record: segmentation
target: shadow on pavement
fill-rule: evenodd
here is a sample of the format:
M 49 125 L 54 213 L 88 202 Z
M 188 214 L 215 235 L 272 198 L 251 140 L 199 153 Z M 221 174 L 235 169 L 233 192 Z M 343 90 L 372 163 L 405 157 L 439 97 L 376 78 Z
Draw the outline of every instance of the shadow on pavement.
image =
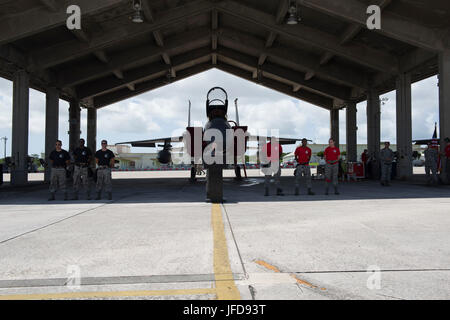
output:
M 285 196 L 275 196 L 275 186 L 271 183 L 270 196 L 264 197 L 264 177 L 252 177 L 238 182 L 232 178 L 224 178 L 224 195 L 226 203 L 255 202 L 307 201 L 385 199 L 450 198 L 450 186 L 427 186 L 423 179 L 417 179 L 411 182 L 393 181 L 391 187 L 383 187 L 376 181 L 340 182 L 339 187 L 340 195 L 334 195 L 332 186 L 330 186 L 330 195 L 324 195 L 325 187 L 323 180 L 313 180 L 313 186 L 314 196 L 307 196 L 305 186 L 301 184 L 299 197 L 294 195 L 294 177 L 281 177 L 281 185 Z M 57 193 L 56 201 L 48 202 L 48 185 L 41 183 L 36 183 L 26 187 L 6 188 L 0 188 L 0 205 L 17 205 L 93 203 L 191 203 L 206 202 L 205 191 L 205 178 L 199 178 L 196 183 L 191 183 L 185 178 L 151 178 L 147 179 L 113 179 L 113 200 L 86 200 L 85 192 L 80 192 L 80 200 L 76 201 L 72 200 L 62 201 L 63 196 L 61 192 Z M 68 187 L 70 200 L 72 194 L 72 188 Z M 90 193 L 94 197 L 94 192 Z

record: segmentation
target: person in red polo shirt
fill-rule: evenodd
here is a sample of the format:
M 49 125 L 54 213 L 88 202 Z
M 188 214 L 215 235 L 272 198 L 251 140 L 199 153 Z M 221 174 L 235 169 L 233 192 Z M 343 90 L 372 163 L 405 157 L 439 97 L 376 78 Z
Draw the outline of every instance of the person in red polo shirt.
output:
M 364 168 L 364 175 L 366 179 L 368 176 L 368 158 L 369 160 L 368 150 L 366 149 L 364 149 L 364 151 L 361 155 L 361 161 L 363 162 Z
M 276 194 L 280 196 L 284 195 L 282 190 L 280 187 L 280 178 L 281 174 L 280 159 L 282 158 L 282 154 L 283 150 L 276 137 L 271 137 L 271 140 L 267 144 L 262 147 L 261 154 L 261 163 L 262 161 L 261 170 L 265 177 L 265 196 L 269 195 L 270 180 L 273 174 L 276 188 Z
M 447 138 L 445 138 L 446 145 L 444 153 L 445 159 L 445 163 L 446 179 L 447 179 L 446 183 L 449 184 L 450 184 L 450 140 L 447 136 Z
M 312 155 L 311 150 L 307 145 L 307 139 L 303 138 L 302 141 L 302 145 L 296 148 L 295 153 L 295 158 L 297 162 L 297 165 L 295 181 L 295 195 L 299 195 L 299 187 L 300 181 L 303 175 L 305 178 L 308 191 L 308 195 L 315 195 L 312 191 L 311 172 L 309 163 Z
M 339 166 L 340 152 L 339 148 L 335 146 L 335 141 L 331 137 L 329 140 L 329 146 L 325 149 L 324 153 L 324 157 L 326 162 L 325 167 L 325 173 L 326 189 L 325 194 L 328 195 L 329 191 L 329 184 L 332 180 L 336 196 L 339 194 L 338 189 L 338 178 Z

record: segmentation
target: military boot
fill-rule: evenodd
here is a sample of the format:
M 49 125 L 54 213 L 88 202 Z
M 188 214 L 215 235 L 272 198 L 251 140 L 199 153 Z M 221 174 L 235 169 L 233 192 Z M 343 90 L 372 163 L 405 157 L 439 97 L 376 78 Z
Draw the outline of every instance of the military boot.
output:
M 334 188 L 335 195 L 339 195 L 340 194 L 338 190 L 338 188 L 336 185 Z
M 313 193 L 311 189 L 311 188 L 308 188 L 308 195 L 315 195 L 314 191 Z
M 112 193 L 110 192 L 107 193 L 108 199 L 108 200 L 112 200 Z
M 101 198 L 101 192 L 97 192 L 97 196 L 96 196 L 95 200 L 100 200 Z
M 269 196 L 269 188 L 265 188 L 265 191 L 264 196 Z
M 50 194 L 50 198 L 49 196 L 48 201 L 54 201 L 55 199 L 55 194 L 56 193 L 52 192 Z
M 296 196 L 299 195 L 299 189 L 297 186 L 295 189 L 295 194 Z
M 277 190 L 276 195 L 279 196 L 284 196 L 283 192 L 281 188 L 277 188 Z
M 67 201 L 68 200 L 68 196 L 67 192 L 65 193 L 64 194 L 64 201 Z

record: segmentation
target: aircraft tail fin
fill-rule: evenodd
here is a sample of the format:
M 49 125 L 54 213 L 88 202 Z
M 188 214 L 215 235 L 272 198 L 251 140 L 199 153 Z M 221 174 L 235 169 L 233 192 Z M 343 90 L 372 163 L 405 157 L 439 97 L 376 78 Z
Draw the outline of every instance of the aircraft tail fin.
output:
M 238 103 L 237 105 L 238 98 L 236 98 L 234 102 L 235 102 L 236 118 L 236 122 L 238 126 L 240 125 L 239 122 L 239 118 L 238 107 Z
M 189 100 L 188 116 L 188 127 L 190 127 L 191 117 L 191 101 Z

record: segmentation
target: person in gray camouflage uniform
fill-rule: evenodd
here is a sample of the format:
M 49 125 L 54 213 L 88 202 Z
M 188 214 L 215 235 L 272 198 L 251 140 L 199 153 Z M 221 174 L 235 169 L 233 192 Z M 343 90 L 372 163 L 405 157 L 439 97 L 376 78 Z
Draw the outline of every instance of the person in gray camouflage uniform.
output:
M 390 186 L 392 168 L 392 164 L 394 157 L 394 153 L 390 148 L 390 142 L 385 142 L 385 148 L 380 150 L 381 172 L 381 185 L 386 186 Z
M 106 191 L 108 200 L 112 200 L 112 176 L 111 170 L 114 166 L 115 161 L 115 156 L 113 152 L 107 148 L 107 141 L 102 139 L 101 144 L 102 148 L 95 153 L 95 157 L 97 165 L 97 176 L 96 189 L 97 195 L 95 200 L 100 200 L 102 190 Z
M 51 201 L 55 200 L 55 194 L 59 187 L 64 194 L 64 200 L 68 200 L 67 194 L 66 181 L 66 166 L 70 164 L 70 156 L 68 152 L 62 148 L 62 144 L 61 140 L 57 140 L 55 144 L 55 149 L 50 154 L 48 158 L 51 165 L 50 190 L 50 196 L 48 200 Z
M 270 181 L 273 175 L 275 184 L 277 196 L 284 196 L 283 190 L 281 189 L 280 184 L 281 169 L 280 162 L 282 155 L 283 149 L 277 138 L 273 136 L 267 144 L 263 146 L 260 152 L 261 160 L 261 172 L 265 175 L 264 182 L 264 187 L 265 191 L 264 196 L 269 196 Z
M 87 199 L 90 200 L 90 186 L 88 174 L 89 166 L 92 157 L 92 153 L 90 149 L 85 146 L 85 140 L 81 138 L 79 141 L 79 146 L 75 149 L 73 153 L 74 161 L 74 166 L 73 185 L 74 195 L 72 200 L 79 200 L 78 195 L 81 185 L 83 185 L 86 191 Z
M 340 194 L 338 190 L 338 181 L 340 154 L 339 146 L 335 146 L 335 142 L 333 138 L 329 138 L 329 145 L 324 151 L 324 157 L 326 162 L 325 167 L 325 195 L 329 195 L 329 184 L 332 182 L 336 196 Z
M 437 184 L 438 182 L 437 172 L 438 160 L 439 155 L 438 150 L 432 147 L 432 143 L 430 141 L 428 144 L 428 148 L 426 149 L 424 153 L 425 157 L 425 171 L 427 179 L 427 183 L 430 184 L 432 183 Z M 431 172 L 431 178 L 430 175 L 430 170 Z
M 307 140 L 305 137 L 302 141 L 302 145 L 296 148 L 295 153 L 295 157 L 297 164 L 295 172 L 295 195 L 299 195 L 300 181 L 303 175 L 305 177 L 308 195 L 314 195 L 314 192 L 312 192 L 311 171 L 309 163 L 311 158 L 312 153 L 311 149 L 307 145 Z

